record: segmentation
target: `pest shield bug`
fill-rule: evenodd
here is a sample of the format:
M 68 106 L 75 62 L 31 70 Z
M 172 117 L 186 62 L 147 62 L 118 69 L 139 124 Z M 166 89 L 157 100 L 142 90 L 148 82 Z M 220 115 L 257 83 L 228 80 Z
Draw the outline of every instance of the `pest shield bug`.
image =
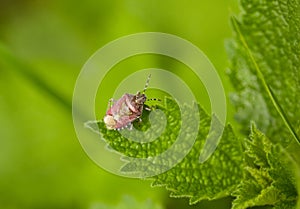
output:
M 132 122 L 136 120 L 136 119 L 140 119 L 140 117 L 142 114 L 144 108 L 144 104 L 147 99 L 145 93 L 146 90 L 149 84 L 151 74 L 150 74 L 147 79 L 145 86 L 142 93 L 138 91 L 136 95 L 126 93 L 118 100 L 114 102 L 113 98 L 109 100 L 109 107 L 103 120 L 106 125 L 107 129 L 112 130 L 119 130 L 125 128 L 133 129 L 132 128 Z

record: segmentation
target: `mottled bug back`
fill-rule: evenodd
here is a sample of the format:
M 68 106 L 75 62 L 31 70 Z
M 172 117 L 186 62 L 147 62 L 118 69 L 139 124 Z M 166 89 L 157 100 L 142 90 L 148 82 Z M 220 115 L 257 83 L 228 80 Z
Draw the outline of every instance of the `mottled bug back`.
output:
M 107 110 L 106 115 L 104 118 L 104 121 L 108 129 L 120 129 L 130 126 L 128 127 L 132 128 L 132 122 L 139 118 L 142 114 L 143 109 L 145 101 L 146 101 L 146 97 L 144 93 L 148 85 L 149 79 L 150 79 L 150 75 L 149 74 L 143 93 L 138 92 L 136 95 L 126 93 L 118 100 Z

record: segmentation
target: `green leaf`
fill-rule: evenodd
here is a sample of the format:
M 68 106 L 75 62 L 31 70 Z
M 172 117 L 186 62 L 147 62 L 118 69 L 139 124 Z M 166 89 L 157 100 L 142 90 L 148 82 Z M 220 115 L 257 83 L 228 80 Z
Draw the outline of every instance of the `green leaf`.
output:
M 208 116 L 203 109 L 199 107 L 200 113 L 197 117 L 200 117 L 200 127 L 197 134 L 196 140 L 189 153 L 185 156 L 183 160 L 169 170 L 151 178 L 153 181 L 152 186 L 165 186 L 171 193 L 171 197 L 190 197 L 190 203 L 192 204 L 204 199 L 216 199 L 230 195 L 241 180 L 243 175 L 242 169 L 243 155 L 241 143 L 234 134 L 231 126 L 226 126 L 221 140 L 217 148 L 211 157 L 204 163 L 199 163 L 199 158 L 200 152 L 204 145 L 210 126 L 211 117 Z M 153 164 L 140 164 L 136 159 L 153 157 L 158 155 L 168 149 L 176 140 L 180 126 L 184 126 L 180 121 L 181 117 L 185 117 L 188 111 L 180 113 L 179 107 L 174 100 L 167 98 L 164 105 L 156 107 L 164 112 L 167 122 L 166 130 L 154 141 L 147 143 L 138 143 L 124 137 L 117 131 L 111 130 L 107 130 L 103 122 L 99 120 L 98 126 L 104 139 L 112 150 L 119 152 L 127 156 L 122 159 L 127 162 L 122 169 L 123 172 L 134 172 L 146 169 Z M 142 117 L 143 122 L 140 124 L 134 124 L 135 127 L 145 131 L 149 128 L 147 117 L 149 113 L 145 111 Z M 166 161 L 162 161 L 156 162 L 157 168 L 167 166 L 172 160 L 172 156 Z M 189 132 L 189 127 L 193 125 L 195 115 L 187 115 L 191 120 L 185 131 Z M 177 152 L 181 151 L 183 146 L 187 146 L 185 143 L 177 144 Z M 91 124 L 90 128 L 95 129 Z M 134 157 L 133 160 L 127 157 Z M 189 105 L 185 107 L 191 108 Z
M 233 195 L 237 197 L 233 203 L 233 209 L 238 208 L 245 208 L 257 206 L 264 206 L 268 205 L 277 208 L 295 208 L 298 196 L 296 181 L 294 177 L 295 167 L 296 163 L 291 159 L 289 154 L 279 145 L 272 144 L 270 140 L 252 125 L 250 138 L 245 141 L 246 152 L 245 163 L 245 171 L 244 178 Z
M 300 113 L 298 110 L 300 106 L 298 99 L 300 96 L 300 27 L 300 0 L 294 0 L 290 1 L 268 0 L 258 1 L 246 0 L 242 0 L 241 4 L 243 8 L 243 12 L 238 21 L 233 18 L 233 24 L 236 34 L 235 41 L 228 46 L 228 50 L 231 60 L 231 70 L 230 75 L 232 82 L 236 88 L 236 92 L 233 94 L 232 99 L 237 109 L 236 117 L 243 125 L 243 131 L 248 130 L 248 125 L 250 120 L 255 121 L 258 127 L 268 135 L 272 136 L 271 141 L 278 142 L 285 146 L 295 139 L 299 142 L 300 130 Z
M 190 197 L 190 203 L 193 204 L 204 199 L 215 199 L 227 196 L 233 191 L 241 179 L 242 173 L 241 167 L 242 163 L 242 154 L 239 140 L 235 136 L 231 127 L 227 126 L 225 129 L 222 139 L 217 149 L 213 154 L 211 158 L 204 163 L 200 165 L 198 155 L 199 151 L 203 146 L 203 139 L 205 139 L 205 135 L 203 135 L 203 130 L 200 130 L 198 137 L 190 153 L 185 157 L 183 161 L 167 172 L 157 176 L 154 179 L 153 186 L 166 186 L 166 188 L 172 191 L 171 196 L 176 197 Z

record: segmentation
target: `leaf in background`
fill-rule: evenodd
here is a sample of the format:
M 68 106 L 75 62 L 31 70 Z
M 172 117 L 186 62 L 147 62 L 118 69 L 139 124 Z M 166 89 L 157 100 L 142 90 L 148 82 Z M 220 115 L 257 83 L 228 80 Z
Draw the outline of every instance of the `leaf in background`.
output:
M 232 95 L 232 99 L 237 109 L 236 119 L 243 124 L 243 131 L 248 130 L 248 125 L 250 120 L 255 121 L 258 127 L 270 136 L 272 141 L 280 141 L 284 147 L 291 142 L 293 135 L 299 140 L 300 132 L 300 112 L 298 111 L 300 107 L 299 99 L 300 95 L 300 0 L 294 0 L 290 1 L 268 0 L 258 1 L 246 0 L 242 0 L 241 3 L 243 10 L 241 17 L 238 22 L 234 19 L 233 23 L 236 35 L 235 41 L 230 44 L 228 50 L 231 61 L 231 70 L 230 75 L 232 82 L 237 91 Z
M 95 203 L 89 208 L 92 209 L 163 209 L 163 207 L 161 205 L 153 203 L 150 199 L 146 201 L 142 202 L 138 202 L 137 200 L 130 196 L 124 196 L 122 201 L 119 204 L 115 205 L 114 206 L 101 203 Z
M 256 206 L 261 206 L 270 205 L 277 209 L 288 208 L 295 208 L 298 196 L 297 191 L 297 187 L 293 172 L 300 172 L 299 168 L 294 171 L 296 164 L 285 150 L 279 145 L 273 145 L 270 140 L 252 125 L 250 138 L 245 143 L 246 150 L 245 165 L 245 175 L 237 190 L 232 194 L 238 198 L 233 203 L 233 209 L 246 208 Z
M 243 173 L 242 174 L 243 155 L 241 143 L 235 136 L 230 126 L 226 126 L 220 143 L 210 159 L 203 163 L 199 163 L 199 154 L 204 145 L 210 126 L 210 117 L 200 107 L 200 126 L 196 140 L 192 148 L 182 161 L 169 170 L 152 178 L 153 182 L 152 186 L 164 186 L 172 192 L 170 196 L 177 197 L 190 197 L 190 203 L 195 203 L 203 199 L 215 199 L 230 195 L 230 194 L 241 181 Z M 167 119 L 167 126 L 161 137 L 150 143 L 141 143 L 133 142 L 125 138 L 117 131 L 107 130 L 103 122 L 99 120 L 98 125 L 101 133 L 111 149 L 119 152 L 129 157 L 142 158 L 152 157 L 158 155 L 167 149 L 176 139 L 178 131 L 180 127 L 180 119 L 185 113 L 181 114 L 174 100 L 170 99 L 166 99 L 164 106 L 159 108 L 163 111 Z M 122 169 L 123 172 L 133 172 L 145 167 L 134 161 L 128 161 Z M 145 129 L 148 125 L 144 115 L 141 129 Z M 161 166 L 165 166 L 167 162 L 155 162 Z M 178 144 L 179 151 L 184 144 Z M 94 128 L 90 123 L 90 128 Z M 171 156 L 168 160 L 172 160 Z

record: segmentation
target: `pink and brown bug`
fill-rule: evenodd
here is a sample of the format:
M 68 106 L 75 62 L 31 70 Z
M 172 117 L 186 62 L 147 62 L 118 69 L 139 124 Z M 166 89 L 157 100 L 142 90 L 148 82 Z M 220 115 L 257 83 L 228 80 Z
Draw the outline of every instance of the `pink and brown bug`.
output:
M 150 74 L 147 79 L 145 86 L 142 93 L 139 90 L 136 95 L 126 93 L 118 100 L 112 104 L 113 103 L 113 99 L 109 99 L 109 104 L 110 108 L 108 108 L 108 109 L 105 116 L 103 120 L 106 125 L 107 129 L 112 130 L 119 130 L 125 128 L 129 128 L 131 131 L 132 127 L 132 122 L 133 122 L 138 119 L 140 120 L 144 107 L 144 103 L 146 102 L 147 98 L 145 94 L 145 92 L 149 84 L 150 78 L 151 78 L 151 74 Z M 152 99 L 155 100 L 157 99 Z

